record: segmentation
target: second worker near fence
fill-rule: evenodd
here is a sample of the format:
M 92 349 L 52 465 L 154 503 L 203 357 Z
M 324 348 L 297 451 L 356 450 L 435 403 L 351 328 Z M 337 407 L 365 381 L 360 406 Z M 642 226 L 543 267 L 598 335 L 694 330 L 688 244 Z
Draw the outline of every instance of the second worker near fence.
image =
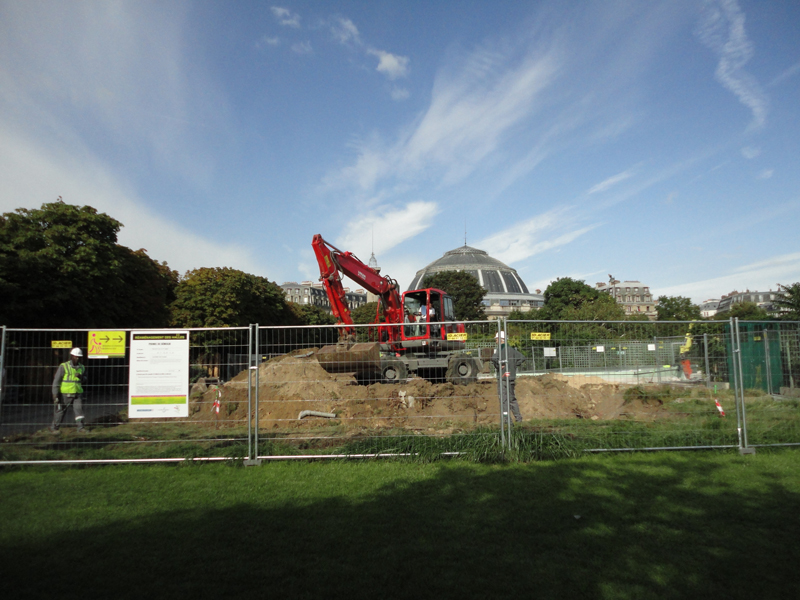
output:
M 54 404 L 54 419 L 49 431 L 57 434 L 70 405 L 74 412 L 78 433 L 87 431 L 84 425 L 84 414 L 82 409 L 83 389 L 82 385 L 85 381 L 85 366 L 79 363 L 83 355 L 81 348 L 73 348 L 70 354 L 70 360 L 60 365 L 53 380 L 52 393 Z
M 522 417 L 515 394 L 515 382 L 517 369 L 522 366 L 525 358 L 521 353 L 514 348 L 506 344 L 504 331 L 495 335 L 495 340 L 498 345 L 492 357 L 491 361 L 498 373 L 498 391 L 501 402 L 501 409 L 504 414 L 510 409 L 515 421 L 521 423 Z M 507 396 L 508 402 L 504 402 Z

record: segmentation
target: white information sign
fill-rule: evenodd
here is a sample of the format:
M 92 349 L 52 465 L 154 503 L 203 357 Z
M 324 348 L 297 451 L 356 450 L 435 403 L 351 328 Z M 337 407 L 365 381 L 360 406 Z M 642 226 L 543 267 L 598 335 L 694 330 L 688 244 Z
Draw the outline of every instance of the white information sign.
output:
M 656 349 L 655 344 L 648 344 L 647 349 L 649 351 L 655 351 Z
M 556 355 L 556 348 L 546 347 L 542 350 L 544 350 L 544 357 L 555 357 Z
M 604 353 L 605 349 L 604 346 L 597 346 L 596 349 L 597 352 L 600 353 Z
M 130 352 L 129 390 L 129 418 L 149 418 L 188 417 L 189 377 L 189 331 L 184 331 L 131 331 Z

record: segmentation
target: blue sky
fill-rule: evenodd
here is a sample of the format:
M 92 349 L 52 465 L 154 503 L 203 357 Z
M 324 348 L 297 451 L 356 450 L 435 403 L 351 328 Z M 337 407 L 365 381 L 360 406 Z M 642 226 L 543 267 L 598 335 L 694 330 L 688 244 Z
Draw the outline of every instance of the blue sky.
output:
M 736 290 L 768 290 L 800 280 L 800 4 L 792 1 L 534 2 L 503 1 L 221 2 L 53 2 L 8 0 L 0 5 L 0 211 L 37 207 L 60 196 L 68 203 L 93 206 L 124 223 L 119 241 L 181 271 L 207 266 L 230 266 L 280 282 L 319 278 L 310 243 L 316 233 L 367 261 L 373 249 L 382 268 L 405 288 L 416 271 L 465 241 L 516 268 L 531 289 L 543 289 L 556 277 L 571 276 L 592 284 L 609 278 L 642 280 L 657 295 L 683 295 L 697 302 Z

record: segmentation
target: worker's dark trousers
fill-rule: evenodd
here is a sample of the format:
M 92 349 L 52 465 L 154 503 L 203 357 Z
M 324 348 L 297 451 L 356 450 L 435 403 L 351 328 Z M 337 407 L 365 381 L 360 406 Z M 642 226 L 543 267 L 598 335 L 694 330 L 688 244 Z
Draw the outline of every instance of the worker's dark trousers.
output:
M 73 408 L 75 420 L 79 427 L 83 425 L 84 415 L 82 408 L 82 394 L 61 394 L 61 401 L 55 404 L 53 427 L 58 428 L 62 423 L 69 407 Z
M 510 408 L 510 410 L 516 422 L 521 422 L 522 418 L 518 403 L 515 394 L 515 381 L 508 382 L 508 386 L 506 388 L 506 383 L 501 379 L 498 389 L 498 391 L 501 401 L 501 408 L 504 415 Z M 506 396 L 508 396 L 509 402 L 506 404 Z

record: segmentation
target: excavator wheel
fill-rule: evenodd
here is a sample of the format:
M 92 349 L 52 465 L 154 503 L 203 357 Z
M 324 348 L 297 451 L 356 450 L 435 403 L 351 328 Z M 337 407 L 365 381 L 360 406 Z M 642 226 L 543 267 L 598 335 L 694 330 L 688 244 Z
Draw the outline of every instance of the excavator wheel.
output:
M 476 381 L 479 370 L 479 364 L 474 358 L 466 356 L 453 358 L 449 363 L 446 375 L 446 380 L 454 384 L 467 385 Z
M 381 379 L 383 383 L 404 383 L 408 376 L 406 364 L 400 359 L 393 358 L 382 361 L 381 368 Z

